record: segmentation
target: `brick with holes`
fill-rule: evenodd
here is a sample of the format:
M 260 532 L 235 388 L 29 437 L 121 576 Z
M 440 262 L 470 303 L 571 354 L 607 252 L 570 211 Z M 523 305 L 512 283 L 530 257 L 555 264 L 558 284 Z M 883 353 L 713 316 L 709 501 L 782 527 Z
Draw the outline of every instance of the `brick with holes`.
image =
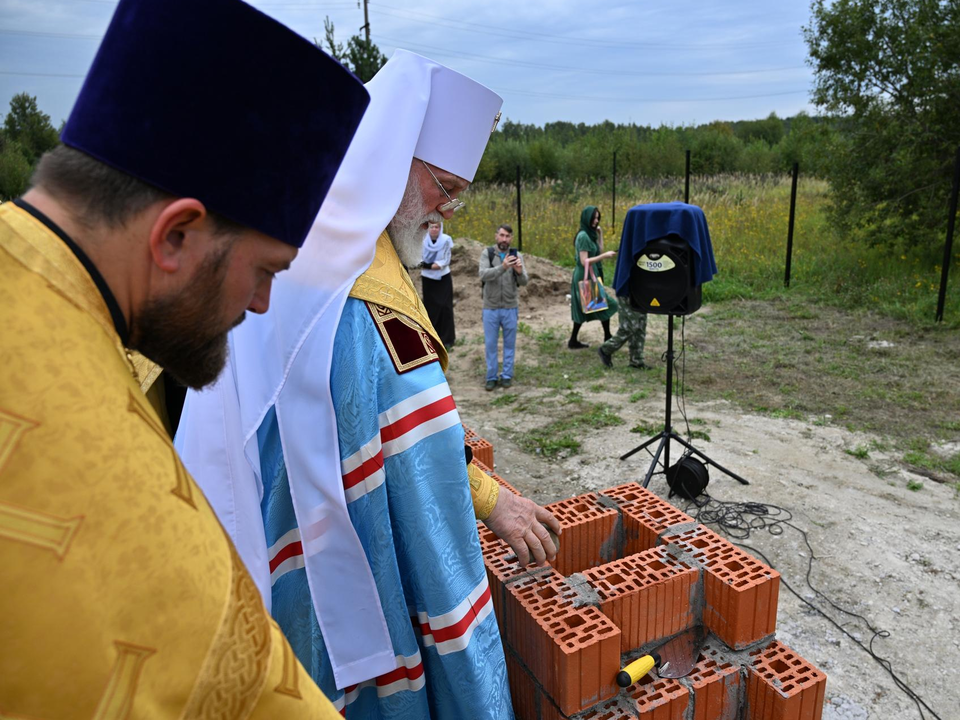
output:
M 618 697 L 598 704 L 589 710 L 578 716 L 578 720 L 625 720 L 638 718 L 635 705 L 623 697 Z
M 527 574 L 524 568 L 520 566 L 516 559 L 515 554 L 507 543 L 497 538 L 495 534 L 478 522 L 478 534 L 495 613 L 502 632 L 504 631 L 502 620 L 503 616 L 506 590 L 505 586 L 510 582 Z
M 684 720 L 689 701 L 689 692 L 677 679 L 660 679 L 648 674 L 640 680 L 629 689 L 629 694 L 635 703 L 638 717 L 644 720 Z
M 566 576 L 617 559 L 617 543 L 616 530 L 618 518 L 618 510 L 599 504 L 596 493 L 588 493 L 583 495 L 546 505 L 546 509 L 553 513 L 561 525 L 562 533 L 560 551 L 552 564 L 560 574 Z
M 700 525 L 678 533 L 667 531 L 660 540 L 689 555 L 704 571 L 704 599 L 703 624 L 731 648 L 743 649 L 775 632 L 780 576 L 778 572 L 738 548 L 727 540 Z
M 628 555 L 652 548 L 657 545 L 659 535 L 672 526 L 695 522 L 692 518 L 650 491 L 635 483 L 628 483 L 601 491 L 600 495 L 611 498 L 616 501 L 622 512 L 625 548 L 624 553 Z
M 505 652 L 512 702 L 516 720 L 537 720 L 538 716 L 537 708 L 539 691 L 533 678 L 527 669 L 522 666 L 515 653 L 508 647 Z
M 738 720 L 740 705 L 740 681 L 739 666 L 723 659 L 718 651 L 707 643 L 702 649 L 697 663 L 686 681 L 692 692 L 692 714 L 690 720 Z
M 522 493 L 496 473 L 488 466 L 477 458 L 473 457 L 472 463 L 495 480 L 501 487 L 506 489 L 516 495 L 521 496 Z
M 615 680 L 620 660 L 620 630 L 595 607 L 574 607 L 574 596 L 558 574 L 552 571 L 542 575 L 519 580 L 507 586 L 508 593 L 505 605 L 506 640 L 540 684 L 543 690 L 565 714 L 578 712 L 616 694 Z
M 823 710 L 826 682 L 826 676 L 819 670 L 789 647 L 778 641 L 774 641 L 765 647 L 750 653 L 752 661 L 747 674 L 747 705 L 746 720 L 820 720 Z
M 675 634 L 693 625 L 696 619 L 693 611 L 698 574 L 696 570 L 671 557 L 664 547 L 651 549 L 583 572 L 599 598 L 601 611 L 621 629 L 623 647 L 627 650 L 636 649 L 649 643 Z
M 469 440 L 465 439 L 465 444 L 471 447 L 474 457 L 489 468 L 494 468 L 494 449 L 492 444 L 484 438 L 477 436 L 473 436 Z

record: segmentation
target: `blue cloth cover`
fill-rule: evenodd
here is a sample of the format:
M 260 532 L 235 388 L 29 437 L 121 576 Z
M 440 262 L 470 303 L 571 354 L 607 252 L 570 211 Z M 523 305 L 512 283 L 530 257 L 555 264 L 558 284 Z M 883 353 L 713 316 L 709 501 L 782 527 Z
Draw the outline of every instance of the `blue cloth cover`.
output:
M 240 0 L 120 0 L 116 10 L 61 137 L 63 143 L 177 197 L 194 197 L 225 217 L 291 245 L 301 247 L 370 99 L 364 87 L 351 73 L 304 38 Z
M 616 294 L 625 296 L 629 294 L 628 281 L 636 261 L 648 243 L 674 234 L 685 240 L 693 250 L 695 278 L 698 285 L 709 282 L 717 272 L 712 246 L 705 216 L 700 207 L 679 202 L 636 205 L 629 210 L 624 220 L 614 282 Z

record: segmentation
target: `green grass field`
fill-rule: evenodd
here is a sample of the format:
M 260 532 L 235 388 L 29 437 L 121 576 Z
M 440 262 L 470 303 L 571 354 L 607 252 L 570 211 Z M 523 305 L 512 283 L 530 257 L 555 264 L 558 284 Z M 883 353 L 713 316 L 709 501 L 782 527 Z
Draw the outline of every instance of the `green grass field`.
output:
M 932 243 L 936 250 L 926 255 L 911 256 L 843 242 L 828 218 L 828 187 L 824 181 L 801 178 L 798 190 L 791 287 L 783 287 L 790 198 L 790 177 L 718 176 L 691 178 L 691 202 L 704 208 L 720 274 L 704 287 L 704 303 L 736 298 L 749 299 L 785 298 L 855 310 L 869 310 L 922 325 L 933 325 L 940 279 L 944 236 Z M 635 204 L 683 199 L 683 179 L 618 184 L 615 230 L 611 229 L 611 184 L 580 186 L 551 181 L 523 187 L 522 251 L 550 259 L 566 267 L 574 264 L 572 245 L 582 207 L 591 204 L 601 207 L 606 248 L 619 246 L 620 226 L 627 210 Z M 490 243 L 500 222 L 512 223 L 516 232 L 516 190 L 512 186 L 473 187 L 463 196 L 468 205 L 444 226 L 453 237 L 466 237 Z M 944 316 L 946 326 L 960 328 L 960 238 L 955 240 L 953 263 Z

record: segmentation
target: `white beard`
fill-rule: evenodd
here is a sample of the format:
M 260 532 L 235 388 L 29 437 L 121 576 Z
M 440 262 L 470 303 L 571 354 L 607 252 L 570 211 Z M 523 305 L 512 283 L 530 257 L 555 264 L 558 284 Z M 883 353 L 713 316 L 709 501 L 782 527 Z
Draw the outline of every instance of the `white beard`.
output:
M 443 218 L 435 211 L 424 214 L 424 202 L 423 193 L 417 176 L 411 172 L 401 203 L 387 228 L 389 236 L 402 264 L 408 268 L 418 267 L 422 260 L 423 241 L 427 222 L 440 222 Z

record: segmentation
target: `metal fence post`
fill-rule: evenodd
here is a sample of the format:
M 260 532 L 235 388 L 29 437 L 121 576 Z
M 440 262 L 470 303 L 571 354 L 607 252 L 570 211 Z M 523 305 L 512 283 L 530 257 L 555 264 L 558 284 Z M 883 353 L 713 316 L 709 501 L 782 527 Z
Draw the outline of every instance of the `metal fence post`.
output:
M 521 169 L 518 163 L 516 171 L 517 212 L 517 246 L 518 250 L 522 251 L 522 216 L 521 193 Z
M 799 166 L 798 162 L 794 162 L 792 170 L 792 180 L 790 205 L 788 227 L 788 232 L 784 283 L 786 288 L 790 286 L 793 242 L 796 200 Z
M 616 193 L 617 171 L 617 151 L 613 150 L 613 167 L 612 178 L 613 176 L 611 219 L 611 237 L 616 231 L 615 217 L 616 209 Z
M 960 149 L 958 149 L 955 161 L 953 181 L 949 207 L 946 242 L 945 243 L 936 316 L 936 322 L 942 322 L 944 310 L 949 269 L 952 253 L 953 239 L 958 202 L 958 193 L 960 193 Z
M 685 150 L 685 181 L 684 202 L 689 205 L 689 200 L 690 194 L 689 190 L 690 186 L 691 150 Z

